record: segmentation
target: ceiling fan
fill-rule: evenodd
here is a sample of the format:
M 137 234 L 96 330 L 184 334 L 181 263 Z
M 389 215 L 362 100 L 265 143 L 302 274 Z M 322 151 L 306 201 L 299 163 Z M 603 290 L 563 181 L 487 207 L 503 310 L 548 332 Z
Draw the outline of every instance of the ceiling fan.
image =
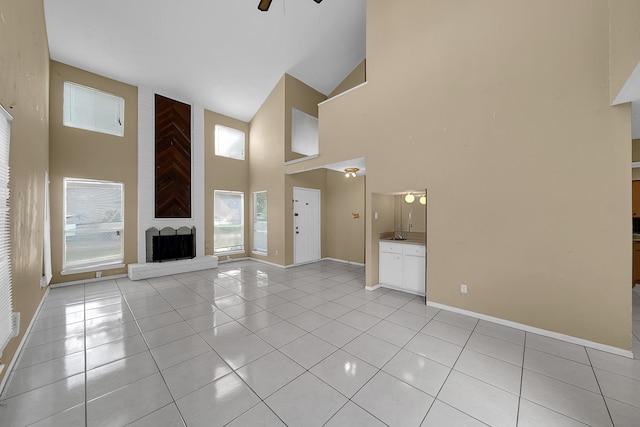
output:
M 259 10 L 264 12 L 268 11 L 269 8 L 272 1 L 273 0 L 260 0 L 258 7 Z M 313 0 L 318 4 L 322 2 L 322 0 Z

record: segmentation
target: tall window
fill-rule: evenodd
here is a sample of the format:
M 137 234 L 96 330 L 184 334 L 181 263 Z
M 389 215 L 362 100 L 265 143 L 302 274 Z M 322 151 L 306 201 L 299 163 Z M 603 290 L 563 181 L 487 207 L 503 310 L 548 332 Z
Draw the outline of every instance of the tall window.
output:
M 241 160 L 245 160 L 245 133 L 239 130 L 220 125 L 215 125 L 215 155 Z
M 8 342 L 17 331 L 13 322 L 12 307 L 12 286 L 10 242 L 9 201 L 9 169 L 10 135 L 11 117 L 1 105 L 0 107 L 0 357 L 4 348 Z
M 119 136 L 124 136 L 124 99 L 120 97 L 88 87 L 69 82 L 64 82 L 63 121 L 64 126 L 72 127 L 109 134 Z
M 118 182 L 99 181 L 64 178 L 65 216 L 65 234 L 63 267 L 64 271 L 84 269 L 90 269 L 111 264 L 122 264 L 123 257 L 123 184 Z
M 253 252 L 258 254 L 267 255 L 267 196 L 267 191 L 253 192 L 253 210 L 254 214 L 253 221 Z
M 233 253 L 244 252 L 244 193 L 240 192 L 215 190 L 214 195 L 214 253 L 218 254 L 223 253 Z

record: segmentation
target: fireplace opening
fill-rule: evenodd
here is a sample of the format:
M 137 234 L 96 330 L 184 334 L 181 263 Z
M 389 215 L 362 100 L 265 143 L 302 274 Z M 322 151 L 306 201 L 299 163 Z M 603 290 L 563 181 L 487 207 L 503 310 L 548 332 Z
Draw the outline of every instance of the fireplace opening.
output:
M 196 233 L 195 227 L 181 227 L 177 229 L 166 227 L 160 230 L 153 228 L 146 230 L 147 256 L 147 262 L 159 262 L 172 260 L 191 259 L 195 257 L 196 253 Z

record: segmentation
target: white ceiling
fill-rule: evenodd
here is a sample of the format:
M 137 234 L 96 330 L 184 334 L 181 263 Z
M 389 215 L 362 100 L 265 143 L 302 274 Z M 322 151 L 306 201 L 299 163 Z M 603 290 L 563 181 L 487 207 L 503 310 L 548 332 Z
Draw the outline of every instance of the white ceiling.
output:
M 274 0 L 268 13 L 257 10 L 258 0 L 44 0 L 49 45 L 52 59 L 126 83 L 152 88 L 155 92 L 248 122 L 285 72 L 326 95 L 332 91 L 365 56 L 365 0 L 324 0 L 320 5 L 311 0 Z

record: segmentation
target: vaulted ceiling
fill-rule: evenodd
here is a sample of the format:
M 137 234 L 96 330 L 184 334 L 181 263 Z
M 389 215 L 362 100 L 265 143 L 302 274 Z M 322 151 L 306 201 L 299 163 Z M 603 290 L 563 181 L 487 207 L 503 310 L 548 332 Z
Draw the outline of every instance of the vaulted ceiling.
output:
M 329 94 L 365 56 L 365 14 L 366 0 L 326 0 L 319 4 L 312 0 L 273 0 L 268 13 L 257 10 L 258 0 L 44 0 L 49 45 L 52 59 L 129 84 L 148 87 L 163 95 L 200 106 L 244 121 L 250 120 L 283 74 L 287 73 L 325 94 Z

